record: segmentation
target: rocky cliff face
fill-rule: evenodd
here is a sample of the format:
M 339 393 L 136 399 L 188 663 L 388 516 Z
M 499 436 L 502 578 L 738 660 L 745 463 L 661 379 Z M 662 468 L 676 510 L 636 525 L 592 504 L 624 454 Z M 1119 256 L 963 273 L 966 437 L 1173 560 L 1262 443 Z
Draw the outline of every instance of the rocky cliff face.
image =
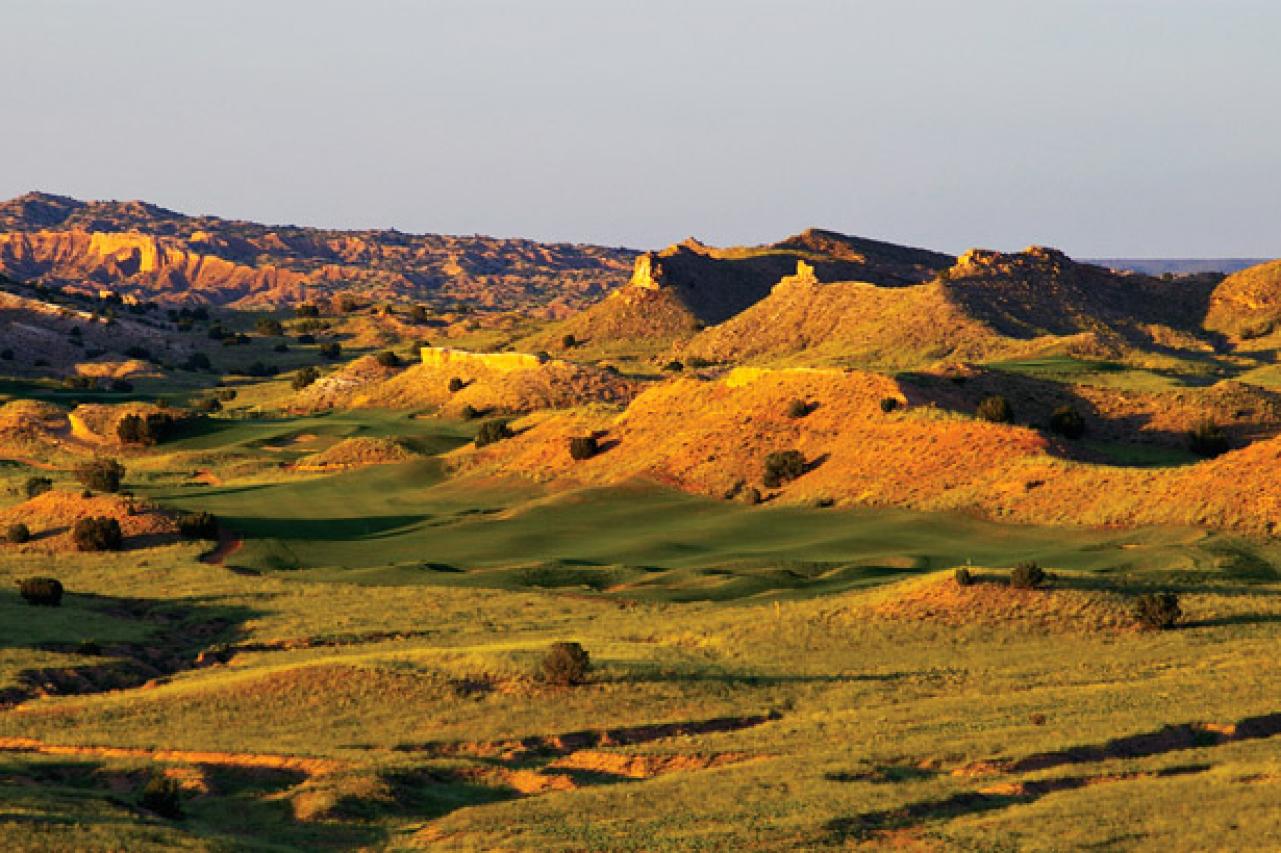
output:
M 139 202 L 83 202 L 63 197 L 33 193 L 0 204 L 0 273 L 21 279 L 106 288 L 142 299 L 173 303 L 197 302 L 244 307 L 296 303 L 351 289 L 373 300 L 415 301 L 437 306 L 463 302 L 482 310 L 531 310 L 554 316 L 565 315 L 595 301 L 624 282 L 635 255 L 631 250 L 475 236 L 409 235 L 394 231 L 341 231 L 260 224 L 209 217 L 191 217 Z

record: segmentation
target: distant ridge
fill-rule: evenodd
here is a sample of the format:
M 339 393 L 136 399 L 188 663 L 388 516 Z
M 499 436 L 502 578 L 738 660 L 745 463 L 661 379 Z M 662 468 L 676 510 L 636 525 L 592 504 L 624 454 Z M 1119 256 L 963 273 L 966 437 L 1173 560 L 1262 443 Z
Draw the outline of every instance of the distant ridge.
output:
M 1261 264 L 1271 259 L 1267 258 L 1115 258 L 1085 258 L 1085 262 L 1120 271 L 1130 271 L 1147 275 L 1178 274 L 1195 274 L 1215 272 L 1228 274 Z

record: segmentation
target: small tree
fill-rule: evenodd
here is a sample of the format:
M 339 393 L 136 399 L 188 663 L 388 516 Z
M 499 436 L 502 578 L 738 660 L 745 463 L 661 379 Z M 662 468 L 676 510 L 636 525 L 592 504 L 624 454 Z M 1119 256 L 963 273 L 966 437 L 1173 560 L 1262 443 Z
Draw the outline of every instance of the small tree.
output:
M 1173 593 L 1144 593 L 1135 600 L 1135 615 L 1140 624 L 1147 628 L 1157 630 L 1166 630 L 1174 628 L 1182 616 L 1178 596 Z
M 967 567 L 959 567 L 954 572 L 954 581 L 958 586 L 965 587 L 972 585 L 974 582 L 974 577 Z
M 1070 406 L 1064 405 L 1055 409 L 1051 415 L 1049 423 L 1050 429 L 1054 432 L 1070 439 L 1080 438 L 1085 432 L 1086 428 L 1085 422 L 1081 415 Z
M 1211 458 L 1220 455 L 1229 449 L 1229 443 L 1227 437 L 1217 423 L 1210 419 L 1204 419 L 1189 434 L 1189 449 L 1200 457 Z
M 986 421 L 998 423 L 1011 423 L 1014 419 L 1013 408 L 1005 397 L 998 395 L 985 397 L 979 404 L 976 413 L 977 417 Z
M 887 414 L 896 410 L 899 406 L 899 401 L 897 398 L 889 397 L 885 397 L 880 400 L 880 408 L 882 412 Z
M 25 495 L 29 499 L 36 497 L 51 490 L 53 485 L 51 478 L 43 476 L 32 476 L 27 479 L 24 486 Z
M 806 469 L 805 457 L 797 450 L 771 452 L 765 459 L 764 466 L 763 484 L 768 488 L 776 488 L 799 477 L 805 473 Z
M 331 341 L 321 344 L 319 348 L 319 352 L 321 356 L 329 360 L 337 360 L 341 355 L 342 349 L 340 343 Z
M 296 371 L 291 381 L 291 386 L 295 391 L 299 391 L 309 386 L 317 381 L 320 377 L 320 372 L 315 366 L 307 366 Z
M 573 334 L 567 334 L 563 336 L 561 343 L 563 349 L 572 349 L 578 345 L 578 341 Z
M 126 472 L 125 468 L 117 460 L 108 458 L 96 458 L 78 465 L 75 471 L 76 478 L 88 489 L 101 492 L 113 493 L 118 492 Z
M 591 669 L 590 655 L 578 642 L 558 642 L 553 644 L 540 662 L 538 675 L 547 683 L 562 686 L 570 686 L 584 683 Z
M 46 577 L 31 577 L 19 581 L 19 592 L 22 598 L 29 604 L 37 606 L 59 606 L 65 590 L 62 585 L 57 579 Z
M 794 419 L 798 419 L 806 417 L 812 410 L 811 405 L 804 400 L 800 399 L 794 399 L 789 403 L 787 411 L 787 417 Z
M 388 368 L 398 368 L 401 364 L 401 359 L 397 354 L 391 351 L 381 351 L 375 357 L 376 361 L 381 367 Z
M 450 377 L 447 387 L 450 394 L 454 394 L 462 390 L 465 386 L 465 385 L 462 379 L 458 377 Z
M 152 413 L 145 416 L 134 413 L 130 413 L 121 418 L 116 427 L 117 436 L 123 444 L 144 446 L 157 444 L 172 427 L 174 422 L 172 416 L 161 413 Z
M 171 819 L 176 819 L 182 817 L 181 788 L 177 781 L 159 773 L 155 773 L 143 789 L 140 799 L 141 806 L 160 816 Z
M 577 461 L 581 461 L 589 459 L 596 455 L 599 451 L 598 439 L 594 436 L 590 436 L 571 437 L 568 443 L 568 447 L 571 458 Z
M 108 516 L 80 518 L 73 527 L 73 539 L 79 551 L 119 551 L 123 541 L 121 529 L 117 520 Z
M 510 428 L 508 419 L 493 419 L 482 424 L 474 440 L 475 446 L 479 448 L 513 437 L 514 433 Z
M 23 544 L 31 540 L 31 534 L 27 525 L 23 523 L 15 523 L 8 526 L 5 537 L 6 541 L 13 544 Z
M 255 327 L 256 332 L 261 336 L 277 337 L 284 334 L 284 329 L 280 321 L 269 317 L 262 317 L 257 320 Z
M 1011 587 L 1021 589 L 1034 589 L 1042 585 L 1046 579 L 1046 574 L 1035 561 L 1020 562 L 1011 572 L 1009 583 Z

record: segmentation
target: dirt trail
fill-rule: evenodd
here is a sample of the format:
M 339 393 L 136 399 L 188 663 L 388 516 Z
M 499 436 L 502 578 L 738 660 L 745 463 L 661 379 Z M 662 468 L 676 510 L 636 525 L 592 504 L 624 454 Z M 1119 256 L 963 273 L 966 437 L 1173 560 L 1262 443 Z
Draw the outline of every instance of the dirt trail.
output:
M 32 738 L 14 737 L 0 737 L 0 751 L 15 752 L 29 752 L 49 755 L 102 757 L 107 758 L 139 758 L 166 763 L 182 763 L 296 771 L 311 777 L 322 776 L 346 768 L 347 764 L 335 760 L 283 755 L 210 751 L 194 751 L 101 746 L 79 746 L 48 744 Z

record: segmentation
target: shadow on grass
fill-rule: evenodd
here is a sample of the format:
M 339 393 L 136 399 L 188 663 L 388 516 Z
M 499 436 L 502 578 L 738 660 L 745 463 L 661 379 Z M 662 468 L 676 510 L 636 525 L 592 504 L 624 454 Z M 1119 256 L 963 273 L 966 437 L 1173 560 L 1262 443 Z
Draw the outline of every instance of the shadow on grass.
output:
M 1031 803 L 1051 793 L 1074 790 L 1093 785 L 1155 777 L 1169 777 L 1199 774 L 1210 769 L 1210 765 L 1190 765 L 1163 769 L 1149 773 L 1120 774 L 1109 776 L 1082 776 L 1014 783 L 1006 790 L 998 790 L 957 793 L 945 798 L 909 804 L 901 807 L 864 813 L 856 816 L 836 819 L 828 822 L 824 827 L 839 840 L 867 840 L 882 832 L 913 827 L 934 820 L 948 820 Z
M 18 675 L 17 685 L 0 691 L 0 707 L 17 704 L 39 695 L 78 695 L 131 688 L 218 660 L 215 650 L 242 637 L 245 623 L 264 614 L 252 608 L 211 603 L 196 599 L 182 600 L 144 599 L 71 592 L 64 596 L 60 610 L 81 608 L 124 621 L 151 623 L 156 629 L 143 640 L 132 642 L 101 642 L 92 633 L 102 625 L 99 620 L 67 620 L 66 637 L 36 642 L 14 641 L 18 633 L 0 632 L 0 648 L 25 648 L 103 658 L 99 663 L 25 669 Z M 18 619 L 39 620 L 53 609 L 27 605 L 11 590 L 0 590 L 0 600 Z

